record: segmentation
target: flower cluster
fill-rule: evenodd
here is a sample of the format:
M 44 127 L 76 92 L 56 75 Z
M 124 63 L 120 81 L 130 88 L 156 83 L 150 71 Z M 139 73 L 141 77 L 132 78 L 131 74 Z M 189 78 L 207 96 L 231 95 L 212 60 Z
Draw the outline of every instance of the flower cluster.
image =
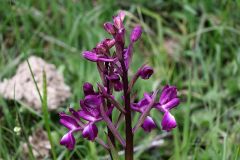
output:
M 153 68 L 145 64 L 140 67 L 130 81 L 128 83 L 128 71 L 130 67 L 133 53 L 133 46 L 141 36 L 142 32 L 141 26 L 138 25 L 134 27 L 130 35 L 130 43 L 126 48 L 125 43 L 125 29 L 123 23 L 125 15 L 121 10 L 118 15 L 113 17 L 113 23 L 107 21 L 104 25 L 104 29 L 113 37 L 111 39 L 107 38 L 96 45 L 92 50 L 83 52 L 83 57 L 92 62 L 96 63 L 102 82 L 97 85 L 97 91 L 94 90 L 93 85 L 87 82 L 83 86 L 84 98 L 80 102 L 81 109 L 77 110 L 77 111 L 72 108 L 69 109 L 71 116 L 64 113 L 60 113 L 60 123 L 66 127 L 68 131 L 61 139 L 60 144 L 64 145 L 69 149 L 73 149 L 75 144 L 75 139 L 73 134 L 77 132 L 81 133 L 83 138 L 93 141 L 95 140 L 108 149 L 110 145 L 105 144 L 98 136 L 98 129 L 96 123 L 103 120 L 107 125 L 109 134 L 108 135 L 111 140 L 117 139 L 122 146 L 128 148 L 129 142 L 124 140 L 118 131 L 118 123 L 121 123 L 120 118 L 125 116 L 125 124 L 130 124 L 126 126 L 126 134 L 131 131 L 130 137 L 141 126 L 145 132 L 149 132 L 157 126 L 150 114 L 151 109 L 155 109 L 158 110 L 164 114 L 163 116 L 161 125 L 163 130 L 170 131 L 177 126 L 174 116 L 170 112 L 170 110 L 176 107 L 181 102 L 177 96 L 177 91 L 176 87 L 167 85 L 163 88 L 158 102 L 156 98 L 159 92 L 145 93 L 143 98 L 137 102 L 131 103 L 130 96 L 135 83 L 140 78 L 146 80 L 150 78 L 154 72 Z M 136 125 L 132 128 L 131 123 L 126 121 L 131 118 L 132 112 L 139 112 L 140 114 L 139 120 Z M 123 103 L 117 101 L 113 95 L 114 91 L 119 92 L 123 92 Z M 112 113 L 113 109 L 116 109 L 120 112 L 117 123 L 112 121 Z M 111 53 L 110 49 L 114 47 L 115 51 Z M 112 135 L 115 137 L 110 137 Z

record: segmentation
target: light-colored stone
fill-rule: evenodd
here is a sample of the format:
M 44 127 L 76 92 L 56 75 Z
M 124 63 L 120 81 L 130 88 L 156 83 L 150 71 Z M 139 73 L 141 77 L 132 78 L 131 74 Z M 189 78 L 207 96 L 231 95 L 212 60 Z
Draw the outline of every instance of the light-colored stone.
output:
M 70 91 L 70 87 L 65 84 L 63 76 L 59 73 L 56 68 L 53 64 L 49 64 L 40 58 L 35 56 L 30 56 L 29 60 L 32 70 L 41 94 L 43 90 L 43 69 L 46 73 L 47 82 L 48 100 L 48 106 L 49 110 L 53 110 L 62 105 L 65 100 L 71 95 Z M 36 88 L 33 80 L 28 65 L 26 61 L 19 65 L 15 75 L 10 79 L 6 79 L 2 82 L 0 82 L 0 93 L 4 98 L 14 100 L 14 87 L 15 89 L 15 99 L 22 102 L 31 107 L 37 111 L 41 111 L 41 102 Z
M 30 144 L 32 148 L 32 150 L 34 157 L 38 160 L 45 159 L 43 158 L 49 157 L 49 152 L 51 148 L 51 146 L 47 136 L 47 134 L 42 128 L 38 128 L 33 134 L 33 135 L 28 138 Z M 27 143 L 23 143 L 22 146 L 23 152 L 26 157 L 29 157 L 29 151 Z

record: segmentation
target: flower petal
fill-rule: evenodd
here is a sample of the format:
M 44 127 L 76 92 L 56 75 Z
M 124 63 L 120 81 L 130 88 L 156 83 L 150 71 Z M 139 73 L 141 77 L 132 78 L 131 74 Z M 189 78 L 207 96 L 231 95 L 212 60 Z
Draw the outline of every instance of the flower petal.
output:
M 76 129 L 78 126 L 79 128 L 79 126 L 76 120 L 72 117 L 64 113 L 61 113 L 59 114 L 60 118 L 60 123 L 70 130 Z
M 92 122 L 94 122 L 98 119 L 93 116 L 89 114 L 90 113 L 83 110 L 79 110 L 78 113 L 79 117 L 80 117 L 86 120 Z
M 60 143 L 62 145 L 66 146 L 66 148 L 68 148 L 70 150 L 74 149 L 75 143 L 75 139 L 73 135 L 72 136 L 72 131 L 70 131 L 67 133 L 61 138 Z
M 105 23 L 104 24 L 104 28 L 108 33 L 113 35 L 114 34 L 116 33 L 116 29 L 114 25 L 112 23 L 108 22 L 107 22 Z
M 135 42 L 141 37 L 142 31 L 141 26 L 138 25 L 132 30 L 130 38 L 131 42 Z
M 163 105 L 163 108 L 167 110 L 170 110 L 175 107 L 179 105 L 180 101 L 179 98 L 174 98 L 168 102 L 167 103 Z
M 173 115 L 172 116 L 170 112 L 165 112 L 165 113 L 163 117 L 161 125 L 162 123 L 162 129 L 168 131 L 170 131 L 177 126 L 176 121 Z
M 151 130 L 156 128 L 157 127 L 155 123 L 151 117 L 149 116 L 148 115 L 141 126 L 144 130 L 144 131 L 149 132 L 151 132 Z
M 85 139 L 86 138 L 91 141 L 95 140 L 96 136 L 97 138 L 98 130 L 95 124 L 91 123 L 89 123 L 83 130 L 82 135 Z
M 172 99 L 177 97 L 177 90 L 175 86 L 165 86 L 161 94 L 160 99 L 160 104 L 162 105 L 168 102 Z
M 96 53 L 88 51 L 84 51 L 83 53 L 83 57 L 90 61 L 95 62 L 97 62 L 98 61 L 98 57 Z
M 87 95 L 84 99 L 84 104 L 88 107 L 93 108 L 97 108 L 102 102 L 102 100 L 100 96 L 98 95 Z

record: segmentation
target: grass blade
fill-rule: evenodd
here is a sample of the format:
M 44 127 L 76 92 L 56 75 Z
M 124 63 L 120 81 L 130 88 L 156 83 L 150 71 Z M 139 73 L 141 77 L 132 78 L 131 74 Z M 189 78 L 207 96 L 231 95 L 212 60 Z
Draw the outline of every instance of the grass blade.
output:
M 43 90 L 42 105 L 43 118 L 45 127 L 46 127 L 47 131 L 48 138 L 50 142 L 52 155 L 53 155 L 53 159 L 56 160 L 56 155 L 54 147 L 52 138 L 51 134 L 50 125 L 50 121 L 48 112 L 47 99 L 47 85 L 46 74 L 44 70 L 43 72 Z

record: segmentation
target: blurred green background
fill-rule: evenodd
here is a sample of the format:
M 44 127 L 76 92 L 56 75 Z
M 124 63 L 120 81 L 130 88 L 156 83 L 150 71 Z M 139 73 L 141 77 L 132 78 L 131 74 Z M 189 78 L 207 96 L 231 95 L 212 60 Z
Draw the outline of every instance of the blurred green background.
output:
M 126 11 L 127 16 L 125 22 L 128 35 L 134 25 L 141 24 L 144 30 L 142 38 L 134 47 L 134 55 L 130 73 L 133 74 L 142 63 L 146 62 L 155 69 L 155 74 L 147 81 L 139 80 L 134 89 L 141 99 L 143 92 L 152 90 L 169 83 L 178 87 L 182 102 L 180 106 L 172 112 L 175 116 L 179 126 L 167 135 L 161 129 L 161 121 L 162 115 L 157 112 L 151 112 L 159 128 L 148 134 L 140 130 L 135 135 L 135 146 L 141 145 L 145 146 L 135 154 L 135 158 L 143 160 L 151 159 L 156 160 L 166 159 L 179 160 L 195 159 L 202 160 L 236 160 L 240 159 L 240 17 L 240 1 L 236 0 L 171 0 L 167 1 L 161 0 L 136 0 L 132 1 L 96 0 L 83 1 L 79 0 L 38 0 L 0 0 L 0 80 L 11 77 L 15 72 L 18 64 L 31 55 L 36 55 L 57 66 L 58 70 L 62 72 L 66 82 L 71 88 L 73 94 L 66 104 L 56 111 L 50 113 L 51 134 L 53 138 L 55 159 L 86 159 L 90 160 L 101 159 L 108 154 L 97 144 L 86 141 L 79 136 L 77 140 L 77 146 L 72 152 L 59 145 L 59 139 L 67 130 L 59 124 L 58 112 L 66 111 L 70 103 L 77 108 L 79 99 L 83 97 L 81 86 L 87 81 L 95 84 L 100 81 L 95 64 L 84 60 L 81 56 L 81 51 L 93 48 L 95 44 L 105 37 L 110 37 L 102 28 L 104 22 L 111 21 L 111 17 L 121 9 Z M 20 104 L 0 98 L 0 159 L 4 160 L 11 159 L 29 159 L 22 152 L 21 142 L 25 142 L 23 129 L 28 137 L 39 126 L 44 126 L 43 118 L 32 113 Z M 158 135 L 164 135 L 163 142 L 160 146 L 147 149 L 152 139 Z M 24 127 L 19 135 L 14 132 L 14 127 L 21 127 L 18 114 L 24 123 Z M 102 124 L 99 129 L 100 136 L 105 136 L 101 128 L 105 126 Z M 45 159 L 53 159 L 52 155 L 46 155 Z M 137 121 L 138 115 L 133 119 Z

